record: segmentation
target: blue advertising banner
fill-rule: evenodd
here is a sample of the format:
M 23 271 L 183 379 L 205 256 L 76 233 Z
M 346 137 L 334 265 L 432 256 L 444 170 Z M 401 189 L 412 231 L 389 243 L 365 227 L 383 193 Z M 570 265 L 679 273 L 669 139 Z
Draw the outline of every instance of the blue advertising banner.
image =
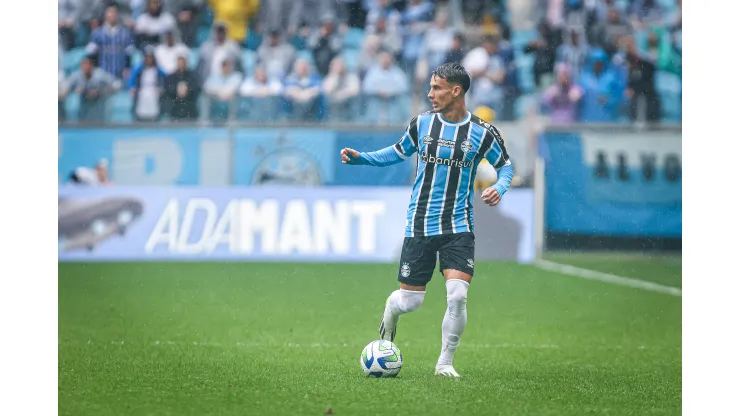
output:
M 73 170 L 81 166 L 92 167 L 102 158 L 108 159 L 111 179 L 121 185 L 193 185 L 197 184 L 215 186 L 228 184 L 230 180 L 229 149 L 229 134 L 227 128 L 218 128 L 173 127 L 163 128 L 59 129 L 59 144 L 58 167 L 59 183 L 66 183 Z
M 682 233 L 682 194 L 681 133 L 648 132 L 644 133 L 550 133 L 543 134 L 542 144 L 546 163 L 546 227 L 553 232 L 573 234 L 640 237 L 680 237 Z
M 368 132 L 291 128 L 232 128 L 165 127 L 161 128 L 59 129 L 58 183 L 67 183 L 74 168 L 91 167 L 103 158 L 109 161 L 111 179 L 117 184 L 138 186 L 145 185 L 225 186 L 230 185 L 269 186 L 410 186 L 415 165 L 414 159 L 383 168 L 341 165 L 339 153 L 342 148 L 349 147 L 362 151 L 377 150 L 391 145 L 398 141 L 404 131 L 392 132 L 374 131 Z
M 403 242 L 406 214 L 411 190 L 404 187 L 326 187 L 316 188 L 288 187 L 244 187 L 222 188 L 168 187 L 83 187 L 61 186 L 59 190 L 58 261 L 147 261 L 151 260 L 194 261 L 397 262 Z M 512 260 L 531 261 L 533 257 L 533 199 L 531 190 L 511 189 L 497 207 L 476 208 L 475 216 L 481 243 L 476 249 L 476 259 L 506 258 Z

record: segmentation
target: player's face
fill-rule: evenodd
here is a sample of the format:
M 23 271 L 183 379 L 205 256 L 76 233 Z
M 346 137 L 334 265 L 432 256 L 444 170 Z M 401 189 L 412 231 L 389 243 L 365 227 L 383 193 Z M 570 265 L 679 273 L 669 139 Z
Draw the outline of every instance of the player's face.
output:
M 443 112 L 454 100 L 456 96 L 456 93 L 459 94 L 459 87 L 451 85 L 444 79 L 432 76 L 430 83 L 430 89 L 428 95 L 428 97 L 432 105 L 433 112 Z

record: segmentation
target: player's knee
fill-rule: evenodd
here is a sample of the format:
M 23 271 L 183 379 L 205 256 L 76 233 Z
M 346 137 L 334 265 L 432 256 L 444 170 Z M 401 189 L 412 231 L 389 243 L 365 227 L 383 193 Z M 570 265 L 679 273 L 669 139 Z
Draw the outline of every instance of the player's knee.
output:
M 447 298 L 448 306 L 453 309 L 460 309 L 465 307 L 467 300 L 467 295 L 469 283 L 463 280 L 451 279 L 446 281 L 447 294 Z
M 399 308 L 403 313 L 407 313 L 417 309 L 422 305 L 425 295 L 425 291 L 414 291 L 399 289 L 400 299 Z

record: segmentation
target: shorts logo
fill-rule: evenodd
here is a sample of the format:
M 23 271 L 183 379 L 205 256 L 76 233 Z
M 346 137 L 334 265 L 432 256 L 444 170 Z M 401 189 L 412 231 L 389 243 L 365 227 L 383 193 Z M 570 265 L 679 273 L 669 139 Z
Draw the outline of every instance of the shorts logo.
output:
M 472 268 L 474 267 L 474 263 L 472 259 L 468 259 L 467 262 L 468 267 Z
M 432 143 L 434 139 L 431 136 L 427 135 L 423 137 L 423 143 L 427 145 L 431 144 Z
M 461 149 L 466 153 L 470 151 L 473 147 L 470 141 L 468 140 L 466 140 L 461 143 Z
M 408 264 L 409 263 L 403 263 L 402 267 L 401 268 L 401 276 L 405 278 L 409 277 L 410 273 L 410 268 Z

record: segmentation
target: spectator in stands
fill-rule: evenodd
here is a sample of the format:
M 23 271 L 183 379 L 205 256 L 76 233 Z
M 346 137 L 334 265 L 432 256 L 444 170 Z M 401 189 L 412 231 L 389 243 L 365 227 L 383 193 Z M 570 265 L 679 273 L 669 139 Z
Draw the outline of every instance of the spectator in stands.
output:
M 67 91 L 66 90 L 66 78 L 64 70 L 60 69 L 58 71 L 58 122 L 60 123 L 66 121 L 66 116 L 65 99 Z
M 671 38 L 668 32 L 664 27 L 654 26 L 647 31 L 647 36 L 643 38 L 639 48 L 641 56 L 656 66 L 658 70 L 666 71 L 675 74 L 680 75 L 681 60 L 680 56 L 671 43 Z
M 452 48 L 455 34 L 454 29 L 448 25 L 448 14 L 445 12 L 439 12 L 435 18 L 434 23 L 424 34 L 418 55 L 418 61 L 416 67 L 416 80 L 426 85 L 433 70 L 445 62 L 446 57 Z
M 340 57 L 335 57 L 332 62 L 330 71 L 323 84 L 324 93 L 329 105 L 329 114 L 332 121 L 336 121 L 345 122 L 354 121 L 358 112 L 359 97 L 360 89 L 360 80 L 356 73 L 352 73 L 347 71 L 344 60 Z
M 661 116 L 661 103 L 655 87 L 655 76 L 656 68 L 654 64 L 640 54 L 635 44 L 634 39 L 630 38 L 627 42 L 626 60 L 628 72 L 628 77 L 627 88 L 625 92 L 626 99 L 630 100 L 629 111 L 630 118 L 634 121 L 641 121 L 656 122 L 660 120 Z
M 425 36 L 425 32 L 430 28 L 434 15 L 434 5 L 427 0 L 409 0 L 406 9 L 403 11 L 401 20 L 403 29 L 403 37 L 402 66 L 407 73 L 411 74 L 416 66 L 416 63 L 419 57 L 419 52 Z
M 401 22 L 402 16 L 396 8 L 392 4 L 390 0 L 376 0 L 370 4 L 366 19 L 365 30 L 366 33 L 371 34 L 377 33 L 379 19 L 384 21 L 383 27 L 387 32 L 401 35 Z
M 168 30 L 163 37 L 163 42 L 157 46 L 154 53 L 159 67 L 165 74 L 169 75 L 175 72 L 178 67 L 178 57 L 183 56 L 188 57 L 190 53 L 190 49 L 177 39 L 176 30 Z
M 65 90 L 72 91 L 80 96 L 80 106 L 78 119 L 83 122 L 103 122 L 105 118 L 105 112 L 107 99 L 109 95 L 117 90 L 121 88 L 121 82 L 107 72 L 100 68 L 95 68 L 91 58 L 87 57 L 81 61 L 80 69 L 71 75 L 67 83 Z
M 239 45 L 243 44 L 247 34 L 249 19 L 258 12 L 260 0 L 209 0 L 214 13 L 214 19 L 225 24 L 228 30 L 228 36 Z
M 136 35 L 136 43 L 138 47 L 142 49 L 148 46 L 156 46 L 159 42 L 162 36 L 168 31 L 176 29 L 176 21 L 172 15 L 164 11 L 160 0 L 148 0 L 146 11 L 140 15 L 136 21 L 135 31 Z
M 227 30 L 225 25 L 221 23 L 215 23 L 213 30 L 213 37 L 201 45 L 199 52 L 199 58 L 197 71 L 201 80 L 207 80 L 211 74 L 221 74 L 223 66 L 222 65 L 225 60 L 233 62 L 240 62 L 241 58 L 241 51 L 239 45 L 234 41 L 227 37 Z
M 578 83 L 582 90 L 583 94 L 580 105 L 580 118 L 582 122 L 599 122 L 606 123 L 618 121 L 618 109 L 624 93 L 624 82 L 616 71 L 609 64 L 609 57 L 602 49 L 594 49 L 589 55 L 586 68 L 581 75 Z
M 368 100 L 367 111 L 369 123 L 401 123 L 407 117 L 408 109 L 404 108 L 404 98 L 409 92 L 409 81 L 405 73 L 394 63 L 393 57 L 388 51 L 384 51 L 379 54 L 378 63 L 369 69 L 362 83 L 362 89 Z
M 503 99 L 501 111 L 496 116 L 498 121 L 510 121 L 515 119 L 515 107 L 516 101 L 520 95 L 519 77 L 513 48 L 508 37 L 510 33 L 504 30 L 499 42 L 499 56 L 505 68 L 505 73 L 504 80 L 502 84 L 503 94 Z
M 468 71 L 471 76 L 471 84 L 470 99 L 471 107 L 476 107 L 480 105 L 484 105 L 491 108 L 498 113 L 502 110 L 504 96 L 503 83 L 505 79 L 506 71 L 505 65 L 499 54 L 499 39 L 492 35 L 488 35 L 484 37 L 482 45 L 470 51 L 465 57 L 462 64 Z
M 399 30 L 390 28 L 387 25 L 387 21 L 385 17 L 380 17 L 375 20 L 376 24 L 373 34 L 379 37 L 381 48 L 391 53 L 396 60 L 400 55 L 401 50 L 403 46 L 403 42 Z
M 245 109 L 246 117 L 241 117 L 253 121 L 257 121 L 261 122 L 272 121 L 276 121 L 279 115 L 279 105 L 283 87 L 281 82 L 276 79 L 269 79 L 265 68 L 261 66 L 256 66 L 253 76 L 246 78 L 242 84 L 239 91 L 243 98 L 241 107 Z
M 133 111 L 134 117 L 137 121 L 144 121 L 151 122 L 159 120 L 161 112 L 161 107 L 162 95 L 166 74 L 158 67 L 153 47 L 149 46 L 144 49 L 144 59 L 143 63 L 132 71 L 128 86 L 131 93 L 134 97 Z
M 350 28 L 364 28 L 366 22 L 368 1 L 364 0 L 339 0 L 340 8 L 340 13 L 343 17 L 343 19 Z
M 321 24 L 321 20 L 328 17 L 339 15 L 340 7 L 336 0 L 274 0 L 264 1 L 260 1 L 260 10 L 258 20 L 264 24 L 266 33 L 277 30 L 284 33 L 289 41 L 292 42 L 294 36 L 300 32 L 302 28 L 312 29 L 317 27 Z
M 242 80 L 242 74 L 233 70 L 234 65 L 231 60 L 226 59 L 222 61 L 222 67 L 221 71 L 212 73 L 206 81 L 204 86 L 204 90 L 209 99 L 210 109 L 210 116 L 212 121 L 226 121 L 229 117 L 233 102 Z
M 568 65 L 564 63 L 559 63 L 556 68 L 556 83 L 545 90 L 542 97 L 543 106 L 547 109 L 550 117 L 551 124 L 568 124 L 573 123 L 578 120 L 578 111 L 579 103 L 583 95 L 580 87 L 572 82 L 570 72 Z
M 294 49 L 298 51 L 309 49 L 309 41 L 312 37 L 315 32 L 312 33 L 311 27 L 304 21 L 300 26 L 298 30 L 290 36 L 289 35 L 288 43 L 293 46 Z
M 81 33 L 77 35 L 78 40 L 82 40 L 84 42 L 88 42 L 93 31 L 101 26 L 101 22 L 104 22 L 105 6 L 98 0 L 75 0 L 79 6 L 77 7 L 79 24 L 77 28 Z
M 197 104 L 200 93 L 200 82 L 195 72 L 189 69 L 186 56 L 182 55 L 177 58 L 177 70 L 165 79 L 165 94 L 167 111 L 172 119 L 177 121 L 196 120 L 199 114 Z
M 501 19 L 499 15 L 492 11 L 487 11 L 489 12 L 484 13 L 481 23 L 482 30 L 484 35 L 493 35 L 501 39 L 510 39 L 510 28 Z
M 563 44 L 556 50 L 556 62 L 564 62 L 568 64 L 572 74 L 577 77 L 581 74 L 581 70 L 584 64 L 589 51 L 589 47 L 582 32 L 578 29 L 572 27 L 568 32 Z
M 283 40 L 278 30 L 274 30 L 270 32 L 267 42 L 263 42 L 257 51 L 258 59 L 258 64 L 264 66 L 267 72 L 269 78 L 273 78 L 282 80 L 286 75 L 295 58 L 296 53 L 294 48 Z
M 80 17 L 79 2 L 76 0 L 58 0 L 58 32 L 65 50 L 68 50 L 74 47 L 76 40 L 77 28 L 79 24 L 79 15 Z
M 293 120 L 298 120 L 306 122 L 316 121 L 318 119 L 319 103 L 321 92 L 321 78 L 317 75 L 311 73 L 311 68 L 309 62 L 304 59 L 297 59 L 294 65 L 293 72 L 286 79 L 284 85 L 284 94 L 290 105 L 291 109 L 290 113 Z
M 165 11 L 175 17 L 178 32 L 183 43 L 189 47 L 193 47 L 196 43 L 197 31 L 201 11 L 204 5 L 204 0 L 164 0 L 164 5 Z
M 381 40 L 379 36 L 371 34 L 365 36 L 362 47 L 362 52 L 359 57 L 358 68 L 358 72 L 363 78 L 368 69 L 373 66 L 377 61 L 381 48 Z
M 308 47 L 312 50 L 315 66 L 320 76 L 324 77 L 328 74 L 330 65 L 332 61 L 341 51 L 343 41 L 341 36 L 336 33 L 334 25 L 333 18 L 327 17 L 322 22 L 321 27 L 308 39 Z
M 120 26 L 118 12 L 116 6 L 108 6 L 105 12 L 105 23 L 100 27 L 94 30 L 90 37 L 90 41 L 85 50 L 97 60 L 97 65 L 103 70 L 117 78 L 127 78 L 131 63 L 131 55 L 134 50 L 134 39 L 132 33 L 126 28 Z
M 527 53 L 533 53 L 535 62 L 533 69 L 535 80 L 535 85 L 541 90 L 552 84 L 552 78 L 554 70 L 556 58 L 556 51 L 562 38 L 559 30 L 550 26 L 546 20 L 542 20 L 537 26 L 538 32 L 538 37 L 529 43 L 524 50 Z
M 452 62 L 456 62 L 460 63 L 463 62 L 465 55 L 465 38 L 464 34 L 460 33 L 456 33 L 453 38 L 451 47 L 444 60 L 444 63 Z
M 304 24 L 311 28 L 315 28 L 321 25 L 322 21 L 327 18 L 332 17 L 336 19 L 340 17 L 339 14 L 340 8 L 337 0 L 291 0 L 289 18 L 289 22 L 287 28 L 287 35 L 289 37 L 296 33 L 301 25 Z M 341 24 L 341 21 L 335 21 L 335 25 Z M 284 31 L 286 27 L 277 27 Z
M 658 24 L 663 18 L 663 12 L 657 0 L 631 0 L 631 6 L 629 9 L 630 17 L 633 27 L 639 30 L 651 24 Z
M 129 29 L 133 31 L 136 24 L 136 18 L 143 12 L 146 5 L 146 0 L 93 0 L 97 9 L 101 5 L 102 7 L 106 7 L 110 5 L 114 5 L 117 7 L 122 24 Z M 134 10 L 134 6 L 136 6 L 136 10 Z M 102 14 L 99 11 L 98 14 Z
M 594 45 L 598 46 L 612 56 L 616 53 L 619 43 L 622 38 L 631 34 L 632 30 L 629 24 L 622 16 L 616 7 L 609 8 L 606 21 L 598 23 L 594 26 L 592 33 L 592 41 Z

